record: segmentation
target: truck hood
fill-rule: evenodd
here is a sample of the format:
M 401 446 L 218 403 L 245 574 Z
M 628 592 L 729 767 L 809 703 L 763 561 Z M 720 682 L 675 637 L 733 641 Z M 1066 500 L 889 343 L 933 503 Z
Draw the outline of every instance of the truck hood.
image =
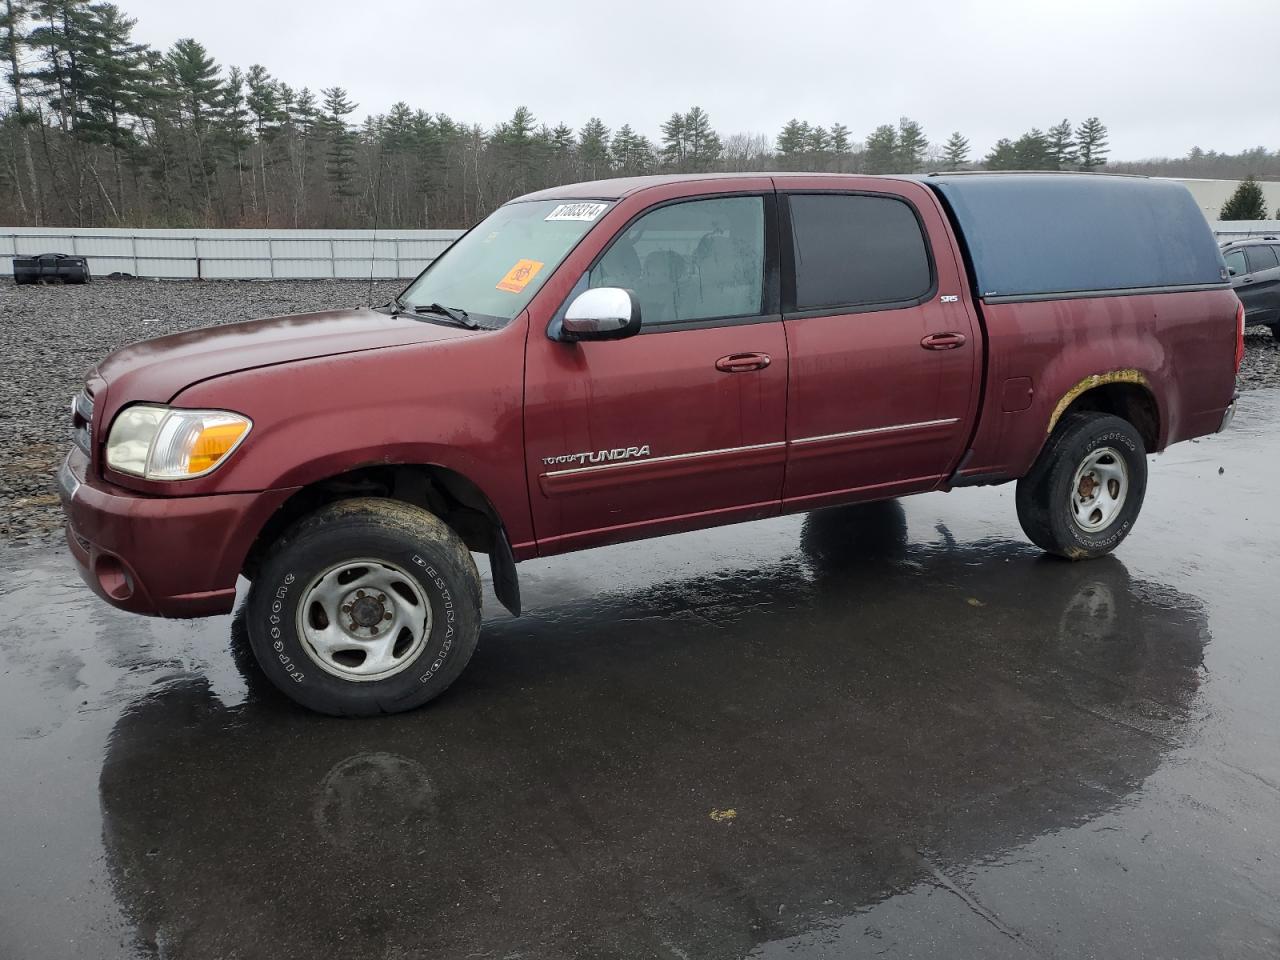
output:
M 479 332 L 368 309 L 354 309 L 275 317 L 197 329 L 134 343 L 110 355 L 90 374 L 90 381 L 108 388 L 115 406 L 132 401 L 168 402 L 183 389 L 201 381 L 249 369 L 381 348 L 466 337 Z

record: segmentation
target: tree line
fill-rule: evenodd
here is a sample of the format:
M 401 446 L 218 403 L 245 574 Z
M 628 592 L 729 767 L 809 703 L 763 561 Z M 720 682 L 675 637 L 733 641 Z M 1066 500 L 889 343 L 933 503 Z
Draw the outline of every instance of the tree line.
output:
M 698 105 L 670 114 L 654 141 L 628 123 L 612 129 L 596 117 L 578 129 L 540 122 L 526 106 L 519 106 L 508 120 L 491 128 L 399 103 L 356 124 L 357 105 L 342 87 L 295 88 L 260 65 L 224 68 L 197 39 L 183 38 L 163 52 L 137 42 L 131 36 L 136 23 L 112 3 L 87 0 L 0 0 L 0 52 L 8 95 L 0 105 L 0 222 L 73 226 L 456 227 L 469 225 L 507 199 L 528 191 L 579 180 L 663 172 L 774 170 L 899 173 L 954 169 L 1097 169 L 1107 163 L 1107 127 L 1095 116 L 1075 126 L 1066 120 L 999 142 L 980 158 L 958 131 L 934 145 L 914 119 L 881 125 L 859 139 L 842 123 L 823 125 L 792 118 L 774 138 L 761 134 L 720 135 Z

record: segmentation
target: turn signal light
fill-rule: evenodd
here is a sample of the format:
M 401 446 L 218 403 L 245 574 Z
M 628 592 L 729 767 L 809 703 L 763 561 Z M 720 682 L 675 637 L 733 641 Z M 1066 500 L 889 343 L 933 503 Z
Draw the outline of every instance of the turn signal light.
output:
M 242 421 L 227 423 L 217 423 L 204 427 L 192 442 L 186 471 L 189 475 L 204 473 L 214 466 L 235 447 L 248 428 L 248 424 Z

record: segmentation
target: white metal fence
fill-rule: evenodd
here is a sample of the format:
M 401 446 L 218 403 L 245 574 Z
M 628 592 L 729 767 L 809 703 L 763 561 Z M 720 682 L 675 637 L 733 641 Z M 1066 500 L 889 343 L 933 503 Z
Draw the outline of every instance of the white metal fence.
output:
M 115 272 L 141 277 L 183 279 L 344 279 L 379 278 L 411 278 L 423 269 L 463 232 L 456 230 L 377 230 L 339 230 L 202 229 L 198 230 L 30 227 L 26 228 L 0 227 L 0 277 L 12 275 L 12 257 L 54 252 L 87 256 L 91 273 L 99 279 Z
M 463 232 L 458 230 L 378 230 L 342 230 L 203 229 L 199 230 L 29 227 L 0 227 L 0 277 L 12 276 L 12 257 L 54 252 L 87 256 L 93 276 L 101 278 L 115 272 L 150 278 L 195 279 L 366 279 L 371 275 L 383 279 L 406 279 L 415 276 Z M 1219 221 L 1209 224 L 1221 241 L 1252 235 L 1280 235 L 1280 221 Z
M 1220 241 L 1224 241 L 1254 236 L 1280 236 L 1280 220 L 1269 220 L 1265 221 L 1219 221 L 1210 223 Z

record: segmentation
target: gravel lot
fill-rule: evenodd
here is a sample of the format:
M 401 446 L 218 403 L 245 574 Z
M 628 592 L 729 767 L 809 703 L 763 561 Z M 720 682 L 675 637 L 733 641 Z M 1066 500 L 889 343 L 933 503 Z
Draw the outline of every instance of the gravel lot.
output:
M 0 468 L 0 543 L 48 543 L 60 536 L 61 517 L 51 479 L 68 445 L 69 403 L 89 368 L 101 357 L 127 343 L 189 328 L 266 316 L 369 303 L 369 283 L 362 281 L 185 282 L 136 280 L 132 281 L 97 281 L 87 286 L 39 287 L 0 283 L 0 313 L 4 356 L 9 364 L 0 387 L 0 432 L 8 441 Z M 1245 360 L 1240 379 L 1241 390 L 1280 385 L 1280 343 L 1264 327 L 1249 330 Z M 403 285 L 398 282 L 375 282 L 372 302 L 383 303 Z
M 0 467 L 0 544 L 49 543 L 61 537 L 61 514 L 51 480 L 69 444 L 69 403 L 89 369 L 105 355 L 128 343 L 191 328 L 267 316 L 360 305 L 370 302 L 368 281 L 199 281 L 97 281 L 85 286 L 20 286 L 0 281 L 0 333 L 6 369 L 0 388 L 0 435 L 8 440 Z M 403 282 L 375 282 L 372 303 L 383 303 L 404 286 Z

